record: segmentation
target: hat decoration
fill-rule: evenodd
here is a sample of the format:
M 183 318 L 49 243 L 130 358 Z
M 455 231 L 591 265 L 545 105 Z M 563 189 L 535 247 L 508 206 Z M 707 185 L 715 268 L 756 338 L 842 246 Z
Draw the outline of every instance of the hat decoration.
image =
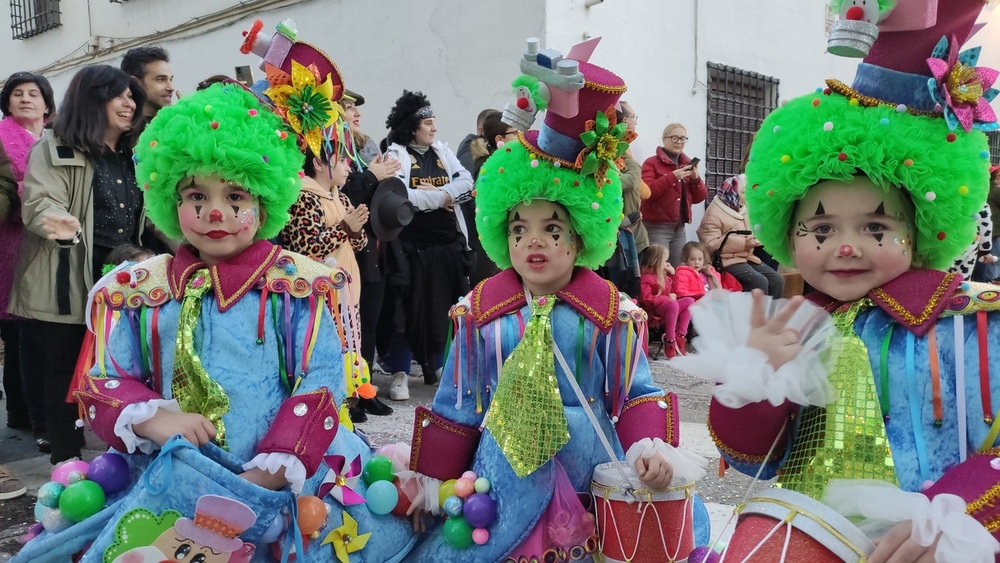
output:
M 886 18 L 896 6 L 897 0 L 834 0 L 831 4 L 830 8 L 838 13 L 839 17 L 832 25 L 828 41 L 828 51 L 833 54 L 848 57 L 862 57 L 867 56 L 879 33 L 878 23 Z
M 932 79 L 928 81 L 931 96 L 943 109 L 945 119 L 950 129 L 954 130 L 960 124 L 967 133 L 973 128 L 985 131 L 992 131 L 998 128 L 996 115 L 990 104 L 1000 93 L 998 89 L 992 88 L 1000 73 L 994 69 L 977 66 L 981 48 L 979 47 L 960 52 L 957 38 L 953 35 L 949 43 L 948 37 L 942 37 L 927 62 L 933 75 Z
M 605 263 L 613 252 L 622 213 L 622 194 L 617 164 L 634 135 L 616 121 L 614 107 L 626 87 L 622 79 L 610 71 L 587 62 L 600 38 L 575 45 L 566 57 L 554 49 L 540 49 L 537 38 L 530 38 L 520 64 L 523 75 L 516 81 L 518 102 L 507 106 L 503 119 L 507 124 L 517 109 L 522 124 L 534 122 L 532 110 L 546 109 L 545 119 L 540 128 L 520 133 L 517 141 L 507 143 L 491 155 L 483 165 L 476 186 L 476 222 L 484 250 L 500 268 L 509 268 L 511 264 L 507 242 L 507 218 L 509 210 L 520 203 L 540 199 L 552 201 L 567 209 L 574 230 L 584 242 L 577 252 L 576 265 L 593 269 Z
M 826 180 L 848 181 L 862 173 L 883 189 L 898 187 L 907 191 L 914 208 L 915 265 L 944 270 L 976 238 L 976 218 L 988 191 L 989 152 L 986 137 L 978 131 L 996 128 L 994 112 L 987 108 L 996 72 L 974 66 L 978 57 L 957 54 L 957 48 L 972 29 L 983 0 L 953 0 L 939 3 L 927 0 L 899 4 L 893 13 L 878 24 L 881 31 L 850 87 L 836 80 L 827 80 L 828 87 L 784 104 L 765 119 L 751 149 L 746 197 L 752 228 L 765 247 L 779 262 L 792 263 L 788 232 L 795 205 L 814 184 Z M 928 45 L 928 34 L 939 34 L 944 29 L 956 38 L 955 42 L 933 40 L 941 48 L 918 57 L 923 74 L 900 70 L 914 67 L 910 44 Z M 900 10 L 918 5 L 934 4 L 934 18 L 919 10 L 904 20 L 893 20 Z M 885 32 L 890 23 L 906 31 Z M 927 54 L 937 61 L 928 66 Z
M 250 30 L 244 33 L 245 39 L 239 51 L 247 54 L 252 53 L 261 56 L 261 67 L 266 73 L 266 80 L 258 81 L 252 88 L 272 103 L 276 113 L 286 120 L 291 128 L 300 138 L 300 147 L 304 150 L 307 146 L 314 155 L 326 155 L 330 163 L 343 153 L 360 163 L 342 106 L 338 103 L 345 95 L 343 79 L 335 63 L 320 49 L 310 44 L 298 41 L 294 21 L 286 20 L 278 25 L 274 34 L 268 38 L 260 34 L 263 24 L 257 19 Z

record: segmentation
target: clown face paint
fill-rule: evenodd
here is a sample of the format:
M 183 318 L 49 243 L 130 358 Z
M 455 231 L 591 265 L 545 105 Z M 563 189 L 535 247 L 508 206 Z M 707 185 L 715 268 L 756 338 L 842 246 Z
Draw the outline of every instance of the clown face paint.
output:
M 552 294 L 564 288 L 571 280 L 577 254 L 577 235 L 573 230 L 567 211 L 560 206 L 547 200 L 535 200 L 528 203 L 520 203 L 510 211 L 508 222 L 508 247 L 513 267 L 531 293 L 538 296 Z
M 199 251 L 200 258 L 207 264 L 212 265 L 226 260 L 240 253 L 254 242 L 254 237 L 260 225 L 259 207 L 253 196 L 242 188 L 216 176 L 188 177 L 180 182 L 178 213 L 180 226 L 186 240 Z
M 795 263 L 804 280 L 818 290 L 840 301 L 856 300 L 909 270 L 912 264 L 911 229 L 908 218 L 913 216 L 911 204 L 897 187 L 887 191 L 872 183 L 867 177 L 859 176 L 849 182 L 825 181 L 814 186 L 798 204 L 795 211 L 792 241 Z

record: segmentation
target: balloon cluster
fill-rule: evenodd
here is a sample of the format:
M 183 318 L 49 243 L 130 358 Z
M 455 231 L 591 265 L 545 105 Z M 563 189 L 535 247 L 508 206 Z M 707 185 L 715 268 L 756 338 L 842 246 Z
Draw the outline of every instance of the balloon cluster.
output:
M 40 487 L 34 511 L 35 518 L 45 530 L 51 533 L 61 532 L 95 514 L 104 508 L 107 497 L 125 489 L 130 481 L 130 469 L 124 457 L 115 453 L 106 453 L 97 457 L 89 463 L 81 460 L 68 461 L 57 466 L 53 471 L 51 480 Z
M 687 560 L 691 563 L 719 563 L 721 556 L 721 552 L 725 545 L 715 545 L 714 548 L 709 546 L 698 546 L 689 554 Z
M 496 503 L 490 495 L 491 483 L 484 477 L 480 477 L 471 471 L 466 471 L 461 478 L 446 481 L 439 487 L 439 501 L 447 516 L 443 528 L 444 539 L 452 546 L 459 549 L 468 547 L 473 544 L 482 545 L 488 541 L 490 536 L 487 529 L 496 519 L 497 514 Z
M 376 455 L 365 464 L 362 474 L 362 478 L 368 487 L 365 497 L 367 507 L 374 514 L 383 515 L 391 513 L 398 516 L 405 516 L 411 504 L 410 499 L 402 492 L 399 479 L 394 475 L 391 459 L 384 455 Z

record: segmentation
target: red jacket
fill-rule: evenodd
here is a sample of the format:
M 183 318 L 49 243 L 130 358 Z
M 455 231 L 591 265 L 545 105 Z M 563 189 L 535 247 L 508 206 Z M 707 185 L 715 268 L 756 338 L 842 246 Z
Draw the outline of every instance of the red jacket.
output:
M 686 201 L 685 223 L 690 223 L 692 218 L 692 204 L 704 202 L 708 193 L 704 180 L 689 178 L 679 182 L 673 173 L 678 167 L 667 155 L 665 149 L 658 147 L 655 155 L 646 159 L 642 166 L 642 179 L 650 188 L 651 196 L 642 202 L 640 207 L 643 219 L 646 223 L 666 223 L 677 224 L 681 222 L 681 196 L 683 190 Z M 691 162 L 689 157 L 682 153 L 679 158 L 681 168 Z
M 661 300 L 669 299 L 669 294 L 674 292 L 673 281 L 670 275 L 666 275 L 664 281 L 666 287 L 661 289 L 658 283 L 656 274 L 649 272 L 643 272 L 640 278 L 640 292 L 639 305 L 650 314 L 656 305 Z
M 698 272 L 689 266 L 682 265 L 676 268 L 676 272 L 674 278 L 674 291 L 678 298 L 685 297 L 691 297 L 698 299 L 707 294 L 707 289 L 724 288 L 721 277 L 714 268 L 708 267 L 711 276 L 710 283 L 710 287 L 706 288 L 705 284 Z

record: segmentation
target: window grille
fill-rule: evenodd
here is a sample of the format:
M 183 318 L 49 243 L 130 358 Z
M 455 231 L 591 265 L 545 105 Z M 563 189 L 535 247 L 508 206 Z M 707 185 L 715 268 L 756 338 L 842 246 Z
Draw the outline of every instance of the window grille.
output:
M 765 117 L 777 107 L 779 98 L 779 79 L 715 63 L 708 62 L 707 134 L 706 161 L 704 177 L 709 193 L 706 203 L 710 202 L 724 180 L 739 173 L 744 147 L 748 146 Z
M 991 164 L 1000 164 L 1000 131 L 992 131 L 987 133 L 989 145 L 990 159 Z
M 11 0 L 10 4 L 11 10 L 11 26 L 14 39 L 24 39 L 34 36 L 61 25 L 59 6 L 59 0 Z

